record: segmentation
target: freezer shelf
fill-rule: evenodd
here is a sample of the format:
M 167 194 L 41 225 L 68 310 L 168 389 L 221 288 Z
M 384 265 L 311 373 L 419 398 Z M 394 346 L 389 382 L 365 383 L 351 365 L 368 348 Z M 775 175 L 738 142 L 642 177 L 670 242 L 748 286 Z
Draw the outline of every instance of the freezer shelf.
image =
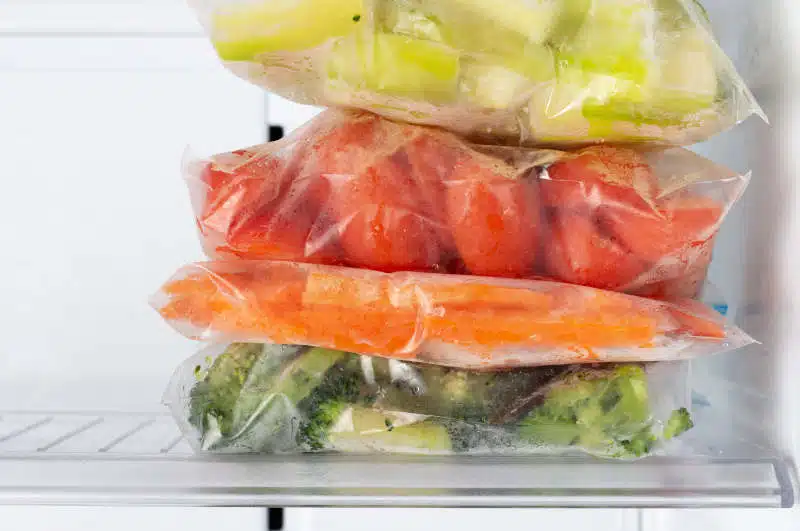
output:
M 796 486 L 788 463 L 780 459 L 677 459 L 655 458 L 629 463 L 576 458 L 514 457 L 429 457 L 317 455 L 295 456 L 195 456 L 167 414 L 53 413 L 0 413 L 0 504 L 105 505 L 307 506 L 634 507 L 777 507 L 794 505 Z

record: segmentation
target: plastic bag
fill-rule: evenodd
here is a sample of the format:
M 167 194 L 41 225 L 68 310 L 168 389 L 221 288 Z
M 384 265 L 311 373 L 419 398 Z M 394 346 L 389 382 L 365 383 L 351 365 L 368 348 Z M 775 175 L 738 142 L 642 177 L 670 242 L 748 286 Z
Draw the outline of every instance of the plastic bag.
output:
M 153 297 L 152 304 L 173 327 L 189 337 L 217 342 L 246 341 L 315 346 L 462 368 L 498 369 L 511 367 L 579 363 L 677 360 L 724 351 L 750 343 L 752 339 L 736 328 L 726 324 L 720 315 L 694 300 L 664 302 L 565 283 L 417 273 L 382 273 L 366 270 L 288 262 L 228 261 L 193 264 L 182 269 Z
M 209 348 L 179 366 L 164 397 L 183 433 L 197 451 L 244 453 L 321 451 L 442 454 L 533 453 L 557 454 L 580 451 L 604 457 L 636 458 L 658 450 L 661 444 L 692 428 L 686 367 L 684 363 L 564 366 L 491 373 L 481 373 L 423 365 L 309 347 L 241 343 Z
M 661 297 L 695 297 L 701 288 L 710 261 L 714 237 L 727 211 L 745 189 L 748 179 L 684 149 L 637 151 L 622 147 L 596 146 L 573 152 L 471 145 L 442 130 L 393 122 L 370 114 L 328 110 L 286 139 L 186 164 L 186 175 L 205 252 L 213 258 L 280 259 L 390 271 L 464 273 L 513 278 L 546 277 L 605 289 Z
M 512 143 L 565 144 L 604 142 L 639 142 L 686 145 L 704 140 L 756 113 L 766 119 L 754 98 L 712 35 L 705 10 L 691 0 L 192 0 L 220 57 L 234 73 L 260 86 L 301 103 L 364 109 L 404 121 L 443 127 L 462 134 Z

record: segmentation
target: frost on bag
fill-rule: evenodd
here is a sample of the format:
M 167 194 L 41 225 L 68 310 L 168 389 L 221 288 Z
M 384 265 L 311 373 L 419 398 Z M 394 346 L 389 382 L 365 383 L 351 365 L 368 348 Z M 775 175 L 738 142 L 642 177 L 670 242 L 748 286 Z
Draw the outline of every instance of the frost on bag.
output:
M 580 451 L 604 457 L 633 458 L 662 450 L 663 443 L 691 428 L 685 364 L 673 363 L 644 366 L 636 364 L 570 366 L 524 369 L 498 373 L 481 373 L 383 359 L 312 347 L 238 343 L 212 347 L 184 363 L 177 370 L 164 399 L 188 440 L 197 451 L 248 453 L 318 451 L 445 454 L 456 453 L 572 453 Z
M 484 369 L 600 362 L 669 361 L 716 353 L 749 344 L 752 340 L 735 326 L 727 325 L 718 313 L 691 299 L 665 302 L 565 283 L 417 273 L 380 273 L 374 271 L 298 263 L 242 260 L 193 264 L 180 270 L 152 299 L 152 304 L 169 324 L 188 337 L 217 342 L 246 341 L 296 345 L 307 345 L 462 368 Z
M 365 109 L 404 121 L 440 126 L 460 133 L 499 141 L 554 144 L 602 142 L 639 142 L 686 145 L 706 139 L 754 114 L 765 116 L 713 36 L 704 9 L 692 0 L 192 0 L 221 59 L 237 74 L 269 90 L 302 103 Z
M 714 238 L 727 211 L 743 191 L 749 180 L 684 149 L 640 151 L 600 145 L 573 152 L 473 145 L 441 130 L 393 122 L 370 114 L 330 110 L 285 139 L 187 164 L 186 172 L 196 218 L 206 253 L 213 258 L 280 259 L 381 270 L 458 273 L 515 278 L 544 277 L 606 289 L 666 298 L 697 296 L 711 258 Z

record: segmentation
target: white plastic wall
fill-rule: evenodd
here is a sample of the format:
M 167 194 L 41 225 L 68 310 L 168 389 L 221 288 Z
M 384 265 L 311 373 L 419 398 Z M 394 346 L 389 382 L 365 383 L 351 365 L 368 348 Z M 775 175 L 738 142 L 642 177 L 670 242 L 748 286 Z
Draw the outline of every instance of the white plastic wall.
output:
M 51 409 L 158 410 L 161 392 L 174 366 L 193 351 L 195 345 L 174 335 L 147 305 L 147 297 L 179 264 L 202 258 L 180 172 L 182 156 L 187 145 L 206 153 L 236 148 L 264 140 L 264 93 L 225 73 L 182 2 L 104 3 L 61 5 L 56 2 L 44 6 L 28 3 L 0 4 L 0 86 L 0 155 L 2 159 L 0 205 L 0 300 L 4 301 L 0 310 L 0 403 L 3 409 Z

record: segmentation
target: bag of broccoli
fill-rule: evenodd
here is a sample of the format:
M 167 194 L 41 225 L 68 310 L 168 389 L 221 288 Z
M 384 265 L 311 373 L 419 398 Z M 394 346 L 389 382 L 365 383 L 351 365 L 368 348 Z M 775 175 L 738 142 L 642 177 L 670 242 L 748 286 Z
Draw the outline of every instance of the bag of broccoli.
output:
M 181 429 L 196 451 L 221 453 L 328 452 L 442 454 L 557 454 L 582 452 L 601 457 L 633 459 L 659 451 L 665 443 L 691 428 L 686 367 L 684 363 L 583 365 L 521 369 L 503 372 L 476 372 L 363 356 L 321 348 L 240 343 L 211 347 L 180 365 L 164 397 Z
M 765 116 L 712 34 L 705 10 L 694 0 L 191 0 L 219 56 L 234 73 L 258 85 L 301 103 L 364 109 L 405 121 L 438 126 L 463 134 L 506 142 L 568 144 L 610 141 L 685 145 L 706 139 L 754 114 Z

